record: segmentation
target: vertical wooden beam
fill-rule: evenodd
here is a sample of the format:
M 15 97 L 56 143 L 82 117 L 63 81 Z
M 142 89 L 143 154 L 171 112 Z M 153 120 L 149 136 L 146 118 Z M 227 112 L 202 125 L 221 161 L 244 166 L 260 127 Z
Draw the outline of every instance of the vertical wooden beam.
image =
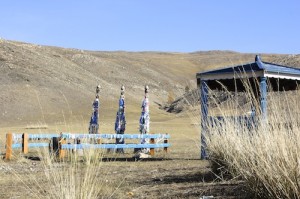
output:
M 154 154 L 154 148 L 150 148 L 150 155 L 153 156 Z M 155 144 L 155 142 L 154 138 L 151 138 L 150 140 L 150 144 Z
M 22 150 L 23 154 L 27 154 L 28 152 L 28 142 L 29 138 L 28 140 L 28 134 L 27 133 L 23 133 L 22 138 Z
M 62 149 L 62 144 L 66 144 L 66 140 L 64 138 L 60 137 L 59 144 L 59 159 L 63 159 L 65 156 L 65 149 Z
M 11 160 L 12 156 L 12 147 L 13 139 L 13 135 L 12 133 L 8 133 L 7 135 L 6 133 L 6 150 L 5 159 L 7 160 Z
M 164 144 L 167 144 L 168 143 L 168 139 L 166 137 L 164 140 Z M 168 153 L 166 152 L 168 152 L 168 147 L 164 147 L 164 152 Z
M 57 158 L 59 154 L 59 143 L 60 137 L 52 137 L 52 139 L 49 145 L 50 150 L 50 154 L 53 155 L 54 155 L 55 158 Z
M 208 116 L 208 88 L 207 81 L 203 80 L 200 80 L 200 90 L 201 96 L 200 100 L 201 106 L 201 159 L 207 159 L 208 157 L 206 141 L 206 139 L 205 137 L 208 130 L 207 128 Z
M 262 122 L 266 122 L 267 118 L 267 78 L 265 77 L 260 77 L 260 102 L 261 110 Z

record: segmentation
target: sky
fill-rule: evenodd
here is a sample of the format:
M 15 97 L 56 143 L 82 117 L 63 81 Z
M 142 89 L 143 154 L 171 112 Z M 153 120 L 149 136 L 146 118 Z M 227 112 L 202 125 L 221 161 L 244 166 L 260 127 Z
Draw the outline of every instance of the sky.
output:
M 178 52 L 189 52 L 213 50 L 229 50 L 248 53 L 300 54 L 300 0 L 294 0 L 22 0 L 0 0 L 0 37 L 4 39 L 20 41 L 43 45 L 57 46 L 68 48 L 75 48 L 87 50 L 112 51 L 122 50 L 127 51 L 155 51 Z

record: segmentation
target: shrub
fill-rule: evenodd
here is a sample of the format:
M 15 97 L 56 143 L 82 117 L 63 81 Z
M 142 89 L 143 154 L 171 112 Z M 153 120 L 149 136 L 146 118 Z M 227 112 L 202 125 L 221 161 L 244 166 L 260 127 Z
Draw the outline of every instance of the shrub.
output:
M 299 109 L 300 105 L 299 100 L 300 96 L 298 91 L 292 92 L 272 92 L 268 94 L 268 118 L 265 120 L 257 115 L 256 119 L 256 123 L 250 126 L 243 122 L 239 122 L 233 117 L 227 117 L 228 109 L 231 109 L 231 113 L 238 115 L 248 113 L 242 111 L 246 105 L 239 104 L 237 99 L 231 98 L 226 108 L 217 105 L 224 120 L 214 123 L 210 123 L 207 136 L 206 136 L 209 154 L 212 160 L 223 164 L 233 176 L 240 176 L 247 182 L 249 189 L 253 191 L 257 197 L 274 198 L 300 198 L 300 130 Z M 259 103 L 252 93 L 248 92 L 243 94 L 247 97 L 247 101 L 255 105 L 259 113 Z

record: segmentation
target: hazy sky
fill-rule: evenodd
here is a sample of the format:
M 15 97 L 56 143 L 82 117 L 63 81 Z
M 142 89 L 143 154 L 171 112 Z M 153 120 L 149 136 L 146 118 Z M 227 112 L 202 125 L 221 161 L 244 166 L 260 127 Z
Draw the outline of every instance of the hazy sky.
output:
M 47 45 L 92 50 L 106 50 L 113 51 L 117 50 L 136 51 L 156 51 L 189 52 L 207 50 L 232 50 L 242 52 L 300 54 L 300 0 L 187 0 L 94 0 L 10 0 L 0 1 L 0 37 L 7 39 Z

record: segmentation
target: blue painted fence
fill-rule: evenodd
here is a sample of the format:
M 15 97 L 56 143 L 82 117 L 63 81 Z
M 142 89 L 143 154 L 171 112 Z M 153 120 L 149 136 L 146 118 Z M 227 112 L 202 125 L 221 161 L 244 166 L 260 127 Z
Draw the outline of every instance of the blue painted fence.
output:
M 161 148 L 170 147 L 170 144 L 168 143 L 164 144 L 62 144 L 62 149 L 88 149 L 92 148 L 97 149 L 118 149 L 125 148 L 123 149 L 134 148 Z
M 50 147 L 50 142 L 55 137 L 64 141 L 59 144 L 59 150 L 80 149 L 114 149 L 145 148 L 149 148 L 152 156 L 155 148 L 163 148 L 167 153 L 167 148 L 171 146 L 168 142 L 170 135 L 168 134 L 79 134 L 65 133 L 58 134 L 7 134 L 6 150 L 6 154 L 12 154 L 12 149 L 18 149 L 22 148 L 22 153 L 27 153 L 29 148 Z M 150 143 L 140 144 L 105 144 L 91 144 L 87 143 L 73 144 L 66 144 L 66 140 L 74 140 L 95 139 L 99 140 L 104 139 L 117 139 L 150 139 Z M 162 139 L 164 143 L 155 143 L 155 139 Z M 44 141 L 45 139 L 50 141 L 47 142 L 32 142 L 35 141 Z M 10 160 L 11 155 L 5 157 Z
M 61 137 L 67 139 L 78 139 L 76 138 L 83 139 L 105 139 L 114 139 L 118 138 L 122 139 L 140 139 L 144 138 L 149 139 L 153 138 L 154 139 L 164 138 L 166 139 L 170 138 L 170 135 L 168 134 L 76 134 L 62 133 Z

